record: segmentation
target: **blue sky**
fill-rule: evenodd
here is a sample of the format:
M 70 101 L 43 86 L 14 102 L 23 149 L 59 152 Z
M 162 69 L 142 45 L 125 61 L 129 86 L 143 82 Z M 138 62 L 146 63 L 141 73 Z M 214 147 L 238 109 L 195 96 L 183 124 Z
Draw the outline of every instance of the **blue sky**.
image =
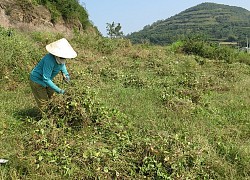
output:
M 124 35 L 143 29 L 144 26 L 149 25 L 159 20 L 163 20 L 175 15 L 189 8 L 197 5 L 204 2 L 210 2 L 227 5 L 234 6 L 242 7 L 250 11 L 250 0 L 212 0 L 214 1 L 206 0 L 205 1 L 199 0 L 137 0 L 80 0 L 80 3 L 85 7 L 89 14 L 89 18 L 102 34 L 106 37 L 106 29 L 107 23 L 111 23 L 113 22 L 121 24 Z

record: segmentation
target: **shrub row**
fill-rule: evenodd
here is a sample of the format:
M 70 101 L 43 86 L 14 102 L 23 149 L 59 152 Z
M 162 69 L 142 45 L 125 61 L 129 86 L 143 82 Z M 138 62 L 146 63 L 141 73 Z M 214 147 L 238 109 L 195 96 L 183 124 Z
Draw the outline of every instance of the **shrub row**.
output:
M 250 55 L 247 54 L 243 52 L 241 52 L 237 49 L 231 47 L 225 46 L 221 46 L 218 44 L 209 42 L 201 38 L 193 37 L 195 38 L 187 38 L 181 42 L 175 43 L 172 46 L 173 49 L 178 52 L 183 52 L 187 54 L 191 54 L 200 56 L 205 58 L 224 61 L 228 63 L 239 62 L 243 62 L 247 64 L 249 64 L 250 60 Z

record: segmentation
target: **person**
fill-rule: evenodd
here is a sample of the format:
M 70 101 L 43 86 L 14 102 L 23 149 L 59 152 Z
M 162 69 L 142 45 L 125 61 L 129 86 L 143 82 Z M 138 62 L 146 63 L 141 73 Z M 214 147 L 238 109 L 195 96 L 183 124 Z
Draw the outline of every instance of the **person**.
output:
M 59 94 L 64 94 L 65 92 L 66 91 L 60 88 L 53 82 L 53 78 L 59 73 L 61 72 L 65 81 L 69 82 L 70 78 L 69 74 L 65 65 L 66 59 L 70 59 L 74 58 L 78 55 L 77 54 L 72 47 L 68 41 L 64 38 L 63 38 L 51 43 L 46 46 L 46 49 L 48 52 L 38 63 L 31 72 L 30 75 L 30 86 L 36 102 L 41 113 L 42 111 L 43 113 L 43 109 L 46 104 L 51 97 L 53 96 L 54 92 L 58 93 Z

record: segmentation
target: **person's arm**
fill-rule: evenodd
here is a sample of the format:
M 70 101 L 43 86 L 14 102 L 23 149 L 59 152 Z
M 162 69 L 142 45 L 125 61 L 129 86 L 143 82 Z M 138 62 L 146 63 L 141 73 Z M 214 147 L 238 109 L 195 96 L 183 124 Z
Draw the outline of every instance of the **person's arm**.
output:
M 63 64 L 62 69 L 61 71 L 64 79 L 67 83 L 70 81 L 70 77 L 65 64 Z
M 43 80 L 47 86 L 48 86 L 56 92 L 59 93 L 63 94 L 64 92 L 65 91 L 59 88 L 59 87 L 55 85 L 51 79 L 52 72 L 54 67 L 53 61 L 52 61 L 49 59 L 44 62 L 43 71 Z

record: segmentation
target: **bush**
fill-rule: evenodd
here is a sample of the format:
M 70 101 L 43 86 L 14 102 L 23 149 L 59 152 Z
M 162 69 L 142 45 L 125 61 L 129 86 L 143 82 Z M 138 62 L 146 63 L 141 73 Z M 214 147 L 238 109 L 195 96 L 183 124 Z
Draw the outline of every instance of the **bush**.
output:
M 77 0 L 63 0 L 59 1 L 49 0 L 36 0 L 37 3 L 43 5 L 45 5 L 50 11 L 52 15 L 52 21 L 53 23 L 57 22 L 59 17 L 62 16 L 64 20 L 69 22 L 70 20 L 72 23 L 72 20 L 79 20 L 84 29 L 85 28 L 91 23 L 89 23 L 87 11 L 81 6 Z
M 171 51 L 180 53 L 181 51 L 180 52 L 181 48 L 182 46 L 183 48 L 183 41 L 178 41 L 174 43 L 172 43 L 171 47 Z
M 183 42 L 182 46 L 180 46 L 178 47 L 182 50 L 181 51 L 187 54 L 191 54 L 200 56 L 206 58 L 218 60 L 222 60 L 228 63 L 231 63 L 235 61 L 239 61 L 238 58 L 238 53 L 235 49 L 228 47 L 223 46 L 219 46 L 219 45 L 214 43 L 208 42 L 200 38 L 186 38 Z
M 243 53 L 239 53 L 238 59 L 240 63 L 244 63 L 248 65 L 250 65 L 250 54 L 242 52 Z
M 0 54 L 2 55 L 0 58 L 1 63 L 0 70 L 0 78 L 6 77 L 7 79 L 22 80 L 27 79 L 29 71 L 33 68 L 35 62 L 36 63 L 41 57 L 41 52 L 38 48 L 38 47 L 34 45 L 34 42 L 33 42 L 21 35 L 17 32 L 11 29 L 5 29 L 0 27 L 0 47 L 1 45 Z
M 73 88 L 69 88 L 64 96 L 58 96 L 53 98 L 50 102 L 45 111 L 47 116 L 51 119 L 57 120 L 57 125 L 61 127 L 81 127 L 85 126 L 90 123 L 96 123 L 100 125 L 105 123 L 105 121 L 108 121 L 113 118 L 120 112 L 107 108 L 96 99 L 95 92 L 88 89 L 89 88 L 78 90 Z

